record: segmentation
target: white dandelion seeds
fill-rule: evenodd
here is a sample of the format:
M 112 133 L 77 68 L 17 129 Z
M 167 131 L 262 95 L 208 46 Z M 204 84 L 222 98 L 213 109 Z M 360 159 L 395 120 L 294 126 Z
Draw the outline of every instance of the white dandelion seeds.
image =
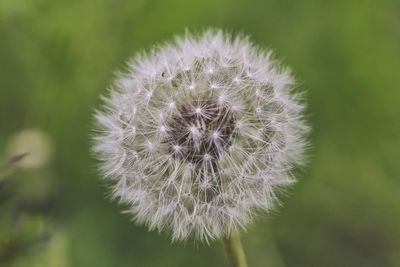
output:
M 138 223 L 145 223 L 151 229 L 165 230 L 171 232 L 173 240 L 183 240 L 191 236 L 203 240 L 228 236 L 234 229 L 246 227 L 252 220 L 255 211 L 271 209 L 276 201 L 276 190 L 294 182 L 291 169 L 302 163 L 305 144 L 305 135 L 308 129 L 302 118 L 303 105 L 293 91 L 294 81 L 288 70 L 279 66 L 271 57 L 271 52 L 258 49 L 244 37 L 233 38 L 219 30 L 210 30 L 198 36 L 188 34 L 178 38 L 171 44 L 166 44 L 145 55 L 138 56 L 130 63 L 128 72 L 118 76 L 102 109 L 96 113 L 97 129 L 93 149 L 100 159 L 101 170 L 112 186 L 112 195 L 128 206 Z

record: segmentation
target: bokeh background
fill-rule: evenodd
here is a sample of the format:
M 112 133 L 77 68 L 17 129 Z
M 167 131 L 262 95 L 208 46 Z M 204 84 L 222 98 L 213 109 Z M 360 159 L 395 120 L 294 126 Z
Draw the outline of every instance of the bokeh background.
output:
M 111 203 L 89 153 L 93 109 L 99 105 L 99 95 L 104 94 L 113 77 L 113 71 L 124 68 L 124 62 L 137 51 L 150 48 L 153 44 L 169 40 L 186 29 L 199 30 L 212 26 L 249 34 L 254 42 L 274 49 L 285 64 L 291 66 L 308 98 L 308 117 L 313 129 L 310 139 L 313 145 L 309 166 L 300 172 L 299 181 L 282 200 L 284 204 L 271 214 L 263 216 L 254 223 L 243 237 L 250 266 L 304 267 L 338 266 L 389 267 L 400 265 L 400 2 L 392 0 L 342 0 L 328 1 L 306 0 L 299 1 L 201 0 L 196 1 L 174 0 L 0 0 L 0 266 L 20 267 L 33 266 L 48 267 L 175 266 L 227 266 L 221 242 L 214 242 L 209 246 L 189 242 L 185 244 L 170 244 L 169 238 L 135 225 L 116 203 Z

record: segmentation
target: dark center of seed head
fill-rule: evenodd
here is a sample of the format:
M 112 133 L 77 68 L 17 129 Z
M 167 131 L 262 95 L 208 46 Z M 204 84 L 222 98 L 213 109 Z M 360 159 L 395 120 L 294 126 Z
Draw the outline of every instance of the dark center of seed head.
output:
M 219 105 L 213 98 L 209 100 L 197 101 L 193 103 L 183 104 L 177 108 L 176 114 L 167 122 L 168 126 L 167 136 L 164 141 L 168 146 L 168 151 L 174 158 L 183 160 L 198 165 L 205 161 L 209 161 L 214 162 L 228 149 L 232 142 L 234 131 L 235 122 L 233 114 L 229 107 L 223 105 Z

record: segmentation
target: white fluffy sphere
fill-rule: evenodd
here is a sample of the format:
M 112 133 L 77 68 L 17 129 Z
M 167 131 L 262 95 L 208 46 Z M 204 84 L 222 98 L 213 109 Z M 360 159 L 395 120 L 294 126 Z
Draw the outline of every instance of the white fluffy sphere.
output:
M 302 162 L 305 145 L 305 135 L 308 129 L 302 118 L 303 105 L 293 91 L 294 80 L 287 69 L 282 68 L 271 57 L 271 53 L 256 47 L 245 38 L 232 36 L 217 30 L 209 30 L 200 35 L 187 35 L 176 38 L 175 42 L 163 45 L 149 53 L 138 56 L 131 61 L 127 72 L 118 76 L 101 110 L 96 113 L 97 129 L 94 139 L 94 151 L 101 161 L 100 167 L 107 180 L 111 182 L 113 196 L 129 206 L 129 210 L 138 222 L 147 224 L 150 229 L 171 231 L 173 240 L 183 240 L 191 236 L 203 240 L 225 236 L 238 227 L 245 227 L 252 220 L 255 210 L 269 210 L 276 201 L 276 190 L 290 184 L 294 181 L 290 171 Z

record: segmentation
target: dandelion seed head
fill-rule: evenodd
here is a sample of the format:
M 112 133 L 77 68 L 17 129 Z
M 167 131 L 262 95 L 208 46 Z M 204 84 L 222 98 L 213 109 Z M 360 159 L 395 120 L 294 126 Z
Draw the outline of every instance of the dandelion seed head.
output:
M 219 30 L 211 30 L 198 35 L 187 34 L 177 38 L 173 43 L 164 45 L 147 54 L 138 56 L 131 61 L 126 72 L 118 76 L 108 96 L 104 98 L 104 107 L 96 113 L 97 128 L 93 149 L 101 162 L 99 166 L 105 177 L 111 184 L 113 196 L 129 206 L 128 210 L 139 223 L 144 223 L 151 229 L 170 232 L 174 240 L 184 240 L 190 237 L 206 241 L 229 235 L 234 229 L 247 226 L 253 219 L 255 212 L 261 210 L 270 210 L 276 202 L 276 191 L 295 181 L 290 172 L 304 161 L 305 135 L 309 130 L 302 117 L 304 105 L 293 90 L 294 80 L 289 71 L 278 64 L 271 56 L 270 51 L 259 49 L 244 37 L 233 37 Z

